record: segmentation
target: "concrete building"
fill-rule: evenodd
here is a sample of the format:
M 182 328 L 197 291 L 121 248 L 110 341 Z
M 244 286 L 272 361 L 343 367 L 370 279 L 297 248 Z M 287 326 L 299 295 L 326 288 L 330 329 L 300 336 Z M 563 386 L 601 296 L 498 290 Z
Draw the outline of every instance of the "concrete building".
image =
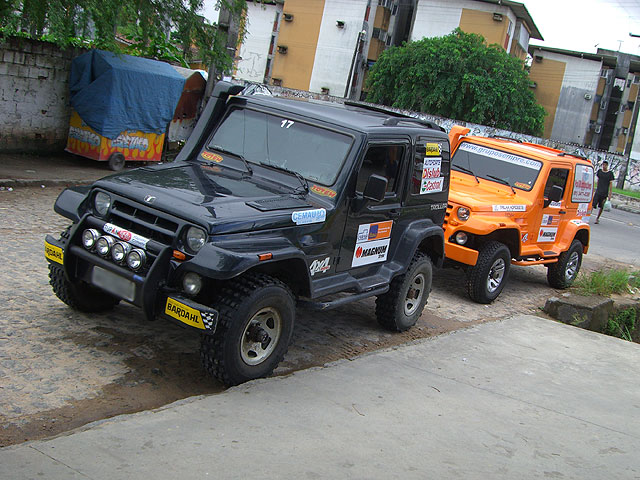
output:
M 530 75 L 537 100 L 548 113 L 545 123 L 544 137 L 563 142 L 580 144 L 596 149 L 621 154 L 632 154 L 632 158 L 640 158 L 640 141 L 634 141 L 639 109 L 636 104 L 640 85 L 640 57 L 615 51 L 599 49 L 596 54 L 563 50 L 537 46 L 530 46 L 529 51 L 532 57 Z
M 543 39 L 524 4 L 507 0 L 366 0 L 281 0 L 261 3 L 248 2 L 246 38 L 238 50 L 235 77 L 243 80 L 261 82 L 290 88 L 358 99 L 364 95 L 362 91 L 367 72 L 386 48 L 411 40 L 446 35 L 458 27 L 466 31 L 483 35 L 489 43 L 497 43 L 514 56 L 525 59 L 530 38 Z

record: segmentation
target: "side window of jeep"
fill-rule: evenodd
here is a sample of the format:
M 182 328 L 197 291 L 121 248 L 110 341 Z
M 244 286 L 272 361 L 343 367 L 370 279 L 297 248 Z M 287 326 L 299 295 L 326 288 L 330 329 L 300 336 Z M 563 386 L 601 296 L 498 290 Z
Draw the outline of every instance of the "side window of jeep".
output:
M 397 189 L 402 160 L 405 152 L 405 147 L 401 145 L 373 145 L 368 148 L 358 175 L 356 186 L 356 192 L 363 193 L 369 177 L 374 174 L 387 178 L 388 182 L 386 191 L 388 196 L 396 193 Z
M 544 191 L 544 199 L 549 198 L 551 188 L 555 185 L 562 187 L 564 193 L 566 190 L 566 186 L 569 170 L 564 168 L 551 168 L 549 175 Z

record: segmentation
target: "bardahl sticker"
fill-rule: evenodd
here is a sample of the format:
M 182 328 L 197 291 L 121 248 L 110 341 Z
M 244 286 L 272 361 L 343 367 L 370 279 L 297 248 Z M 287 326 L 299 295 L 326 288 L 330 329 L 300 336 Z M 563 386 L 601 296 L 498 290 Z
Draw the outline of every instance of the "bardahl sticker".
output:
M 223 161 L 223 157 L 217 154 L 211 152 L 205 151 L 204 150 L 201 154 L 202 158 L 206 160 L 213 161 L 217 163 L 219 163 Z
M 557 227 L 551 228 L 541 227 L 543 228 L 540 228 L 538 237 L 537 241 L 540 242 L 554 242 L 556 238 L 557 232 Z
M 425 148 L 425 156 L 440 156 L 442 151 L 442 147 L 441 144 L 437 143 L 426 143 Z
M 320 186 L 313 184 L 310 189 L 311 192 L 322 196 L 326 196 L 330 198 L 335 198 L 337 194 L 334 190 Z
M 294 223 L 298 225 L 310 224 L 317 223 L 323 223 L 326 219 L 326 209 L 322 208 L 320 209 L 309 210 L 301 211 L 296 211 L 292 213 L 291 218 Z
M 51 244 L 45 241 L 45 257 L 50 260 L 59 264 L 63 264 L 63 250 L 59 247 Z
M 492 205 L 492 211 L 495 212 L 525 212 L 526 210 L 526 205 L 523 205 L 516 204 L 512 205 Z
M 182 322 L 190 326 L 200 329 L 205 329 L 201 314 L 199 311 L 188 306 L 169 297 L 167 300 L 165 308 L 165 314 Z
M 122 240 L 140 248 L 145 248 L 149 240 L 147 238 L 110 223 L 106 223 L 103 227 L 103 231 L 119 238 Z

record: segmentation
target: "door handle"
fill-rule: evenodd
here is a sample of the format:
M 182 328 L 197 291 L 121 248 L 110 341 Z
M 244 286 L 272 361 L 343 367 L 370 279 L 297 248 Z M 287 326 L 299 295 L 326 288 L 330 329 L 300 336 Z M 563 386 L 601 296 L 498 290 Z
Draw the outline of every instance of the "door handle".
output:
M 392 209 L 388 211 L 389 216 L 394 217 L 399 217 L 401 214 L 400 210 L 396 209 Z
M 566 214 L 567 212 L 563 210 L 560 210 L 559 213 L 561 215 Z

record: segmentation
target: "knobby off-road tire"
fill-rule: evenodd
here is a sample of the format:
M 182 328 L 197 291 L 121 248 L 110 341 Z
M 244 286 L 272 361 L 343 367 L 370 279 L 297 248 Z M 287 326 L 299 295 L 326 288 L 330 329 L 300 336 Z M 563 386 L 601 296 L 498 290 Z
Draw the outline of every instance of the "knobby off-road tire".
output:
M 575 238 L 569 249 L 560 254 L 558 262 L 553 264 L 549 264 L 547 272 L 547 279 L 550 286 L 559 289 L 565 289 L 571 286 L 575 280 L 579 272 L 581 266 L 583 251 L 583 244 Z
M 292 336 L 295 316 L 295 301 L 290 289 L 281 281 L 264 274 L 252 273 L 227 282 L 213 303 L 219 311 L 219 319 L 215 335 L 202 335 L 200 355 L 203 366 L 209 374 L 228 386 L 240 384 L 249 380 L 270 375 L 286 354 Z
M 490 303 L 497 298 L 503 289 L 506 282 L 510 268 L 511 255 L 507 246 L 497 241 L 490 241 L 481 248 L 476 265 L 470 268 L 467 273 L 467 288 L 470 298 L 477 303 L 486 304 Z
M 56 296 L 63 302 L 73 309 L 84 312 L 93 313 L 107 311 L 111 309 L 119 303 L 119 299 L 101 290 L 83 282 L 73 284 L 66 279 L 63 269 L 55 265 L 49 264 L 49 272 L 50 284 Z
M 406 273 L 393 279 L 387 293 L 377 296 L 376 303 L 376 315 L 378 323 L 383 327 L 392 331 L 402 332 L 413 326 L 421 315 L 430 293 L 432 284 L 432 265 L 429 257 L 417 251 L 414 256 Z

